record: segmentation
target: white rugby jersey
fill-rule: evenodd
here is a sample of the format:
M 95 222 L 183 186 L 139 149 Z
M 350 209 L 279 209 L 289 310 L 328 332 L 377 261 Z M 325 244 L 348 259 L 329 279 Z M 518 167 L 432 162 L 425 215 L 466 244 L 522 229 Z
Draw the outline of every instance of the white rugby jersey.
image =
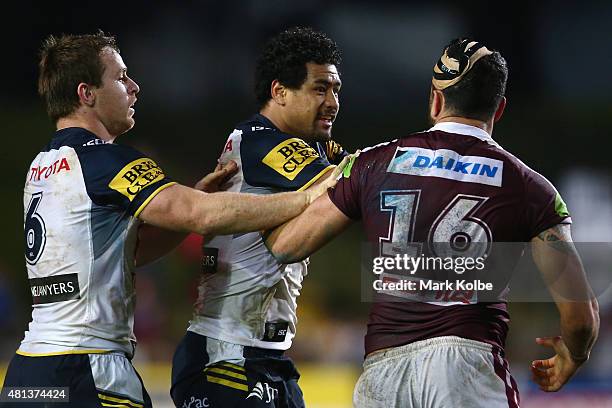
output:
M 303 277 L 307 274 L 307 261 L 288 265 L 280 264 L 267 249 L 259 232 L 219 236 L 206 243 L 203 249 L 203 272 L 198 290 L 199 294 L 194 315 L 188 330 L 214 339 L 246 346 L 284 350 L 290 347 L 296 331 L 296 302 L 301 290 Z M 249 120 L 238 125 L 228 138 L 220 158 L 221 164 L 233 160 L 238 164 L 239 170 L 228 183 L 227 191 L 263 194 L 306 189 L 324 174 L 331 166 L 327 158 L 336 156 L 339 161 L 344 153 L 339 145 L 329 141 L 325 147 L 317 143 L 310 145 L 298 138 L 281 132 L 264 116 L 257 114 Z
M 133 331 L 134 302 L 134 255 L 137 236 L 138 215 L 156 194 L 173 183 L 153 161 L 134 149 L 121 145 L 105 143 L 94 134 L 82 128 L 66 128 L 56 132 L 48 146 L 36 156 L 27 174 L 24 191 L 25 258 L 33 300 L 32 320 L 17 353 L 25 355 L 46 355 L 89 352 L 120 351 L 132 355 L 135 342 Z

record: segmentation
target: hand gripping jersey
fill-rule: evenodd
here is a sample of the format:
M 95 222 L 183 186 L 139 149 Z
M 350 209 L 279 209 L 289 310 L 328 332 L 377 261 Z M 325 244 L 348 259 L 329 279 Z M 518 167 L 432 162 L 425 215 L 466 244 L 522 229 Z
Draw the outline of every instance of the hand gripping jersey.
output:
M 25 258 L 33 301 L 32 321 L 17 353 L 25 355 L 46 355 L 72 353 L 92 353 L 114 350 L 132 354 L 135 338 L 133 333 L 134 293 L 134 253 L 137 235 L 137 216 L 152 198 L 160 191 L 173 184 L 155 162 L 132 148 L 106 143 L 87 130 L 80 128 L 67 128 L 58 130 L 48 146 L 36 156 L 27 174 L 24 191 Z
M 542 176 L 529 168 L 494 142 L 486 132 L 478 128 L 456 123 L 442 123 L 425 132 L 418 133 L 364 150 L 329 195 L 333 203 L 347 216 L 355 220 L 362 219 L 369 243 L 377 248 L 378 256 L 388 256 L 394 246 L 403 244 L 404 252 L 416 251 L 413 256 L 435 252 L 435 243 L 443 243 L 449 248 L 465 248 L 465 243 L 526 243 L 543 231 L 558 224 L 571 222 L 564 203 L 554 187 Z M 503 350 L 509 319 L 505 301 L 480 302 L 459 296 L 455 301 L 402 301 L 375 301 L 371 309 L 365 342 L 366 354 L 381 349 L 441 336 L 456 336 L 488 343 Z M 501 269 L 513 269 L 520 258 L 521 245 L 516 256 L 503 256 Z
M 296 301 L 300 293 L 302 281 L 307 272 L 307 261 L 288 265 L 280 264 L 267 249 L 259 232 L 228 236 L 218 236 L 204 246 L 203 270 L 195 313 L 188 330 L 211 338 L 245 346 L 284 350 L 289 348 L 296 331 Z M 281 132 L 264 116 L 257 114 L 249 120 L 238 125 L 228 138 L 220 158 L 221 164 L 233 160 L 239 165 L 239 171 L 230 181 L 226 191 L 265 194 L 305 189 L 326 173 L 331 166 L 326 155 L 326 150 L 337 155 L 340 161 L 343 154 L 336 144 L 328 143 L 325 147 L 316 142 L 311 145 L 296 137 Z

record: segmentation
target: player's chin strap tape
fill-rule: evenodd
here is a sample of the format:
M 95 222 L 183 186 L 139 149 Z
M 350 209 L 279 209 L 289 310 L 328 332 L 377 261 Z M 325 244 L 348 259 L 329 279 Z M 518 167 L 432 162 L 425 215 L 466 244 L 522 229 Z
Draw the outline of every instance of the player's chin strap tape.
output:
M 463 77 L 474 65 L 480 58 L 494 53 L 487 49 L 483 44 L 467 39 L 462 39 L 453 42 L 445 49 L 443 54 L 433 69 L 433 74 L 432 83 L 435 89 L 442 90 L 455 84 L 460 81 Z

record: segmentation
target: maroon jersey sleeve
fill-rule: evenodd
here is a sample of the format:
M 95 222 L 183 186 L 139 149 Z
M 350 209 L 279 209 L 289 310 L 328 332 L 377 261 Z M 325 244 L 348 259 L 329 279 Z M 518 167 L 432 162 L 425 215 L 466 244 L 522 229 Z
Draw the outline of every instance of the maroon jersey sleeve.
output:
M 360 187 L 359 183 L 363 174 L 360 173 L 360 162 L 358 158 L 353 158 L 344 170 L 341 178 L 338 182 L 334 189 L 327 190 L 329 197 L 336 207 L 344 213 L 348 217 L 354 220 L 360 220 L 362 215 L 360 205 Z
M 556 225 L 562 223 L 571 223 L 570 215 L 564 202 L 560 195 L 554 187 L 546 178 L 531 170 L 525 175 L 525 218 L 525 224 L 528 229 L 529 239 L 534 238 L 543 231 Z

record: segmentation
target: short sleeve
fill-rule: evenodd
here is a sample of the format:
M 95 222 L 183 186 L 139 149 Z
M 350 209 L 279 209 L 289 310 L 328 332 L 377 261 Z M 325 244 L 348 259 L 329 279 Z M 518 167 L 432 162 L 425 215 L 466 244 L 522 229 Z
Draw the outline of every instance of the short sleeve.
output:
M 354 220 L 358 220 L 362 218 L 360 203 L 360 190 L 361 192 L 360 183 L 363 175 L 360 169 L 363 160 L 357 157 L 353 157 L 346 166 L 340 179 L 334 188 L 327 191 L 330 199 L 338 209 L 344 213 L 348 217 Z
M 275 130 L 267 129 L 243 134 L 240 150 L 243 172 L 245 181 L 252 186 L 259 187 L 271 187 L 291 191 L 306 189 L 328 171 L 332 166 L 327 160 L 319 155 L 316 150 L 303 140 Z
M 94 203 L 103 206 L 111 206 L 137 217 L 140 213 L 153 198 L 157 194 L 165 188 L 175 184 L 154 161 L 135 149 L 126 146 L 114 144 L 100 144 L 102 145 L 86 146 L 77 151 L 81 165 L 88 195 Z
M 525 223 L 528 227 L 528 238 L 532 239 L 542 232 L 556 225 L 564 223 L 567 224 L 572 222 L 566 205 L 561 196 L 555 188 L 546 178 L 535 172 L 531 171 L 527 176 L 525 182 L 526 195 L 525 200 L 526 205 L 525 212 L 526 221 Z

